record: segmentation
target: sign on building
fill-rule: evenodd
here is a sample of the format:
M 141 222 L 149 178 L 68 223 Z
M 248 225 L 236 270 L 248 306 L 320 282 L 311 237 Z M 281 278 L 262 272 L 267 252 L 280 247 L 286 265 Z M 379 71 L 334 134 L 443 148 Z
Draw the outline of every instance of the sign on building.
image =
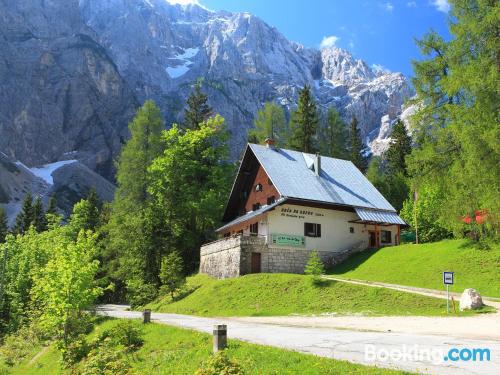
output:
M 272 244 L 277 245 L 284 246 L 301 247 L 305 247 L 305 237 L 303 236 L 292 235 L 282 234 L 272 234 Z

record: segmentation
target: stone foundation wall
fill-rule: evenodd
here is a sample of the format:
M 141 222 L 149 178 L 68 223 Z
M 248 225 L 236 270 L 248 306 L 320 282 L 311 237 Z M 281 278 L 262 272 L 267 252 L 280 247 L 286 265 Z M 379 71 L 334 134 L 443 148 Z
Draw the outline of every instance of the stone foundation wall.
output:
M 275 247 L 269 247 L 265 242 L 265 238 L 257 237 L 240 236 L 224 239 L 202 246 L 200 253 L 200 273 L 205 273 L 219 279 L 235 277 L 247 274 L 251 272 L 251 253 L 261 253 L 261 272 L 272 273 L 293 273 L 302 274 L 312 251 L 304 249 Z M 362 243 L 354 245 L 345 251 L 341 252 L 318 251 L 318 254 L 327 267 L 337 264 L 343 261 L 353 254 L 363 250 Z

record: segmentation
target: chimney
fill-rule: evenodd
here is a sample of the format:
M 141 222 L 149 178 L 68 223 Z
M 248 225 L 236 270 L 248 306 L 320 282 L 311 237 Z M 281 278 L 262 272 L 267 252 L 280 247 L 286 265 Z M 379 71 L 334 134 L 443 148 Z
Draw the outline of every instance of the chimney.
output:
M 315 174 L 316 176 L 320 176 L 321 164 L 321 157 L 319 153 L 316 153 L 316 156 L 314 162 L 314 166 Z
M 268 137 L 268 138 L 265 139 L 265 141 L 267 148 L 274 148 L 274 143 L 275 143 L 274 139 Z

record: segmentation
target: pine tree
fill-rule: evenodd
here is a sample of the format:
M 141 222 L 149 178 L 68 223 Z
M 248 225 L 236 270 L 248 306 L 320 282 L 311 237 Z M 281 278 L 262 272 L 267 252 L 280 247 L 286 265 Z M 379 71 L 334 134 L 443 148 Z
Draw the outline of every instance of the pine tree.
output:
M 347 148 L 348 138 L 348 134 L 345 123 L 342 120 L 337 110 L 331 107 L 329 107 L 326 118 L 319 132 L 320 146 L 320 151 L 322 155 L 343 159 L 348 158 L 348 152 Z
M 33 204 L 33 200 L 31 192 L 28 192 L 25 196 L 22 207 L 21 211 L 16 218 L 16 224 L 15 222 L 14 232 L 18 234 L 23 234 L 29 229 L 32 224 L 34 219 Z
M 149 246 L 147 215 L 147 209 L 151 201 L 151 197 L 148 191 L 149 182 L 148 169 L 154 159 L 162 154 L 163 148 L 161 137 L 163 126 L 160 111 L 153 101 L 146 101 L 129 125 L 131 136 L 123 148 L 117 162 L 117 187 L 111 210 L 112 211 L 107 228 L 109 236 L 109 244 L 106 249 L 105 257 L 110 260 L 105 266 L 112 272 L 111 276 L 124 282 L 132 279 L 150 283 L 158 282 L 159 259 L 156 269 L 147 266 L 150 252 L 157 251 Z
M 292 113 L 291 130 L 291 137 L 289 146 L 293 149 L 308 153 L 313 153 L 317 151 L 316 141 L 316 137 L 318 122 L 318 111 L 309 86 L 305 85 L 301 92 L 300 90 L 297 110 Z
M 48 206 L 46 212 L 46 214 L 57 214 L 57 201 L 55 197 L 53 196 L 52 195 L 49 199 Z
M 35 200 L 33 206 L 33 224 L 35 228 L 35 230 L 39 233 L 44 231 L 47 230 L 47 220 L 45 214 L 41 197 L 37 196 Z
M 187 100 L 187 107 L 184 112 L 184 123 L 183 128 L 184 130 L 191 129 L 191 130 L 198 129 L 200 124 L 208 119 L 212 114 L 212 108 L 208 105 L 208 101 L 207 97 L 201 90 L 201 84 L 197 83 L 194 87 L 194 92 L 191 93 Z
M 350 126 L 349 141 L 349 158 L 353 163 L 360 171 L 364 173 L 367 168 L 367 158 L 363 155 L 363 151 L 364 147 L 361 137 L 360 131 L 358 127 L 358 122 L 357 117 L 353 116 Z
M 258 111 L 257 115 L 254 121 L 255 128 L 251 129 L 248 134 L 248 141 L 252 143 L 258 143 L 262 144 L 266 138 L 271 138 L 274 140 L 277 147 L 286 147 L 288 141 L 287 126 L 284 110 L 279 104 L 267 102 L 269 103 L 265 103 L 264 108 Z
M 4 243 L 7 235 L 8 233 L 8 227 L 7 216 L 5 211 L 2 206 L 1 208 L 0 206 L 0 243 Z
M 412 141 L 410 136 L 408 134 L 404 123 L 399 119 L 395 124 L 392 131 L 390 144 L 388 149 L 384 154 L 384 156 L 387 161 L 389 170 L 391 174 L 400 174 L 407 176 L 406 156 L 411 153 L 411 145 Z

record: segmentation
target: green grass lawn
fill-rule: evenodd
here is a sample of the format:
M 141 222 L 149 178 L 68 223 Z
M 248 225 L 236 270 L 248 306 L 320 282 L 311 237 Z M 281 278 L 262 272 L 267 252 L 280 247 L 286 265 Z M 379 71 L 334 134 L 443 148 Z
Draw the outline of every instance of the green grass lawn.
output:
M 127 361 L 131 364 L 135 374 L 167 374 L 172 375 L 193 374 L 211 354 L 212 339 L 210 335 L 163 325 L 153 324 L 143 325 L 138 322 L 133 322 L 144 330 L 144 345 L 136 352 L 127 356 Z M 230 359 L 237 361 L 246 374 L 375 374 L 386 375 L 393 374 L 405 374 L 402 372 L 352 364 L 348 362 L 335 360 L 264 346 L 250 344 L 235 340 L 229 340 L 229 345 L 226 351 Z M 13 375 L 21 374 L 25 375 L 70 374 L 71 370 L 63 370 L 59 362 L 60 354 L 54 347 L 50 347 L 34 361 L 29 358 L 9 372 Z M 117 324 L 118 320 L 107 320 L 97 326 L 91 336 L 95 335 Z
M 466 240 L 446 240 L 440 242 L 425 244 L 407 244 L 394 247 L 386 247 L 376 251 L 367 251 L 356 255 L 330 270 L 329 274 L 347 278 L 384 282 L 433 289 L 444 290 L 442 279 L 442 271 L 455 271 L 455 285 L 452 286 L 451 291 L 460 292 L 467 288 L 475 288 L 481 295 L 493 297 L 500 297 L 500 246 L 493 243 L 489 249 L 479 249 Z
M 327 280 L 322 281 L 319 285 L 315 285 L 310 276 L 287 274 L 253 274 L 232 279 L 216 280 L 204 275 L 197 275 L 188 279 L 187 290 L 192 291 L 185 296 L 174 301 L 167 295 L 146 306 L 154 311 L 206 316 L 272 316 L 296 314 L 308 315 L 326 313 L 376 315 L 446 315 L 446 301 L 439 299 L 386 289 L 355 285 Z M 472 314 L 468 312 L 459 315 Z

